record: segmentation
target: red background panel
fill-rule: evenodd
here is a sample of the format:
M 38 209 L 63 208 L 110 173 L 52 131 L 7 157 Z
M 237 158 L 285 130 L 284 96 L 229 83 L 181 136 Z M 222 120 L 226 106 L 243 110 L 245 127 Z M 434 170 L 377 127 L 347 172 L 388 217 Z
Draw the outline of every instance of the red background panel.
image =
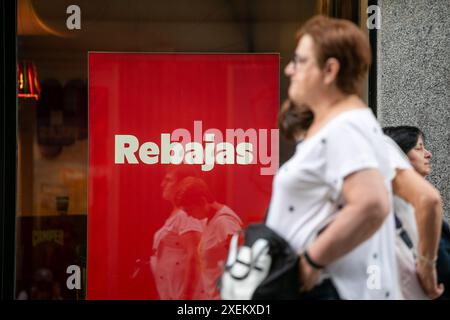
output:
M 153 241 L 155 232 L 162 227 L 173 211 L 171 203 L 162 197 L 162 182 L 170 165 L 160 164 L 115 164 L 115 135 L 133 135 L 139 139 L 139 143 L 151 141 L 159 145 L 161 133 L 169 133 L 178 128 L 185 128 L 194 136 L 194 121 L 202 121 L 203 132 L 209 128 L 217 128 L 225 134 L 225 129 L 275 129 L 278 108 L 279 76 L 279 56 L 274 54 L 157 54 L 89 53 L 89 167 L 88 264 L 87 288 L 88 299 L 161 299 L 148 259 L 153 253 Z M 217 202 L 228 206 L 239 216 L 244 225 L 263 219 L 270 197 L 273 175 L 261 175 L 261 165 L 258 161 L 249 165 L 216 165 L 212 171 L 204 172 L 199 170 L 200 178 L 205 181 Z M 278 159 L 278 138 L 271 146 L 276 153 L 273 158 Z M 183 298 L 196 298 L 186 294 Z M 165 281 L 178 281 L 174 278 Z M 200 165 L 191 165 L 199 169 Z

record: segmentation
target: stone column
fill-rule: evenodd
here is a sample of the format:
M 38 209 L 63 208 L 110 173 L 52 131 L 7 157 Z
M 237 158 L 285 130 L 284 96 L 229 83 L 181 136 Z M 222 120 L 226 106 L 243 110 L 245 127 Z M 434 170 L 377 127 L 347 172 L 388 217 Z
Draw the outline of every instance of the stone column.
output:
M 426 140 L 426 146 L 432 153 L 432 172 L 428 180 L 440 190 L 444 205 L 444 214 L 450 222 L 450 2 L 439 0 L 379 0 L 378 4 L 381 10 L 381 28 L 377 33 L 378 40 L 377 57 L 377 110 L 378 118 L 383 126 L 400 125 L 411 125 L 419 127 L 425 134 Z

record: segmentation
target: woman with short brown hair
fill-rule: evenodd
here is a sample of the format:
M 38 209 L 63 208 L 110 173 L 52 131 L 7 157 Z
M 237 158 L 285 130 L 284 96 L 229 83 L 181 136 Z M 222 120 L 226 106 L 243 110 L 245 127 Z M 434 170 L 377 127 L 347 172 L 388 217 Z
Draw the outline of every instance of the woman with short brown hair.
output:
M 390 206 L 392 194 L 390 179 L 393 174 L 385 148 L 382 130 L 371 111 L 360 98 L 364 80 L 371 60 L 368 40 L 362 31 L 351 22 L 319 16 L 308 21 L 297 34 L 297 45 L 293 60 L 286 66 L 285 73 L 290 78 L 289 99 L 296 105 L 308 105 L 313 115 L 313 120 L 305 135 L 305 139 L 296 146 L 295 154 L 278 171 L 274 179 L 273 192 L 266 224 L 283 236 L 300 255 L 300 275 L 302 298 L 325 299 L 394 299 L 401 298 L 396 270 L 394 243 L 394 221 Z

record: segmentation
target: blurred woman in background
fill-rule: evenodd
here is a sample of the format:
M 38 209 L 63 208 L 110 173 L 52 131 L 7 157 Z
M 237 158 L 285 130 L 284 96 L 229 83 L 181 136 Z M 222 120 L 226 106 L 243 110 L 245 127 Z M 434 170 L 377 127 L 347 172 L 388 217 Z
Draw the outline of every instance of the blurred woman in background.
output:
M 440 201 L 438 190 L 425 180 L 415 177 L 416 183 L 410 181 L 404 184 L 403 190 L 404 197 L 394 197 L 394 210 L 405 230 L 410 237 L 417 256 L 417 269 L 430 269 L 436 276 L 437 272 L 438 283 L 444 283 L 443 299 L 450 299 L 450 292 L 447 288 L 450 284 L 450 227 L 442 218 L 441 208 L 424 203 L 426 195 L 434 194 L 435 203 Z M 425 148 L 425 135 L 419 128 L 411 126 L 399 126 L 397 127 L 387 127 L 383 129 L 386 135 L 392 138 L 406 156 L 418 176 L 420 175 L 424 178 L 430 174 L 431 168 L 430 160 L 433 154 Z M 399 175 L 400 179 L 414 179 L 414 173 L 401 170 Z M 418 188 L 423 187 L 413 194 L 405 190 L 415 185 Z M 420 270 L 418 270 L 419 277 L 422 281 Z

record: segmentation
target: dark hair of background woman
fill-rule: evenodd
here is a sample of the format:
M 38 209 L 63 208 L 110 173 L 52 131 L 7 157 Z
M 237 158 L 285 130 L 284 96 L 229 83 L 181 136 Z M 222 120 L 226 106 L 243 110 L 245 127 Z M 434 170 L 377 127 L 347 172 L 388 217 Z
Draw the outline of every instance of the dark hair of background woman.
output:
M 383 128 L 384 133 L 395 141 L 399 146 L 405 154 L 415 147 L 417 143 L 420 135 L 424 141 L 425 139 L 424 133 L 418 128 L 413 126 L 392 126 Z
M 305 132 L 310 126 L 313 120 L 313 114 L 305 105 L 297 106 L 288 99 L 282 105 L 278 117 L 278 124 L 280 131 L 284 137 L 288 140 L 295 141 L 297 133 Z

